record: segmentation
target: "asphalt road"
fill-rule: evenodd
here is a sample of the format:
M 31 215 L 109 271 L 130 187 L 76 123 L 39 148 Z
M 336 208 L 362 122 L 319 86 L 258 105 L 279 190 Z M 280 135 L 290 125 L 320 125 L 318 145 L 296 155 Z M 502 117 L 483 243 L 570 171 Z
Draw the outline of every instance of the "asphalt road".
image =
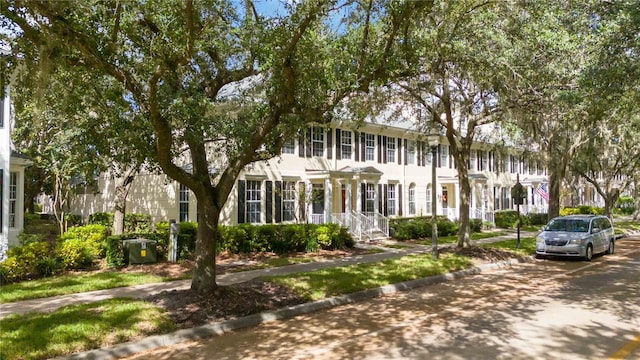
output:
M 183 343 L 135 355 L 135 359 L 405 359 L 640 359 L 640 238 L 619 240 L 615 255 L 596 256 L 591 263 L 568 260 L 540 260 L 465 278 L 280 321 L 269 322 L 256 327 L 203 340 Z

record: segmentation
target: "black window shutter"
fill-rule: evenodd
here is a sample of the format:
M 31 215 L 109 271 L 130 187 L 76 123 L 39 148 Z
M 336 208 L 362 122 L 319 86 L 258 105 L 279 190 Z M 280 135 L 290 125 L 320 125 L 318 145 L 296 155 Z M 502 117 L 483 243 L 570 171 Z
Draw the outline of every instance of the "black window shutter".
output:
M 402 187 L 402 185 L 398 183 L 397 188 L 398 209 L 397 214 L 398 216 L 402 216 L 403 214 L 403 210 L 402 212 L 403 206 Z
M 366 190 L 366 185 L 365 183 L 361 183 L 361 210 L 362 212 L 366 212 L 366 195 L 367 197 Z
M 312 149 L 311 142 L 312 130 L 310 127 L 306 130 L 305 147 L 305 156 L 307 157 L 311 157 L 312 155 Z
M 378 184 L 378 211 L 379 213 L 383 213 L 383 196 L 384 198 L 382 184 Z
M 383 194 L 384 198 L 383 205 L 383 214 L 384 216 L 388 216 L 388 185 L 386 184 L 384 184 L 383 189 Z
M 408 164 L 407 157 L 407 153 L 408 149 L 407 151 L 408 146 L 407 143 L 407 139 L 404 139 L 404 165 L 406 165 Z
M 274 196 L 275 198 L 275 214 L 274 219 L 275 223 L 280 223 L 282 220 L 282 181 L 275 181 L 275 188 L 276 188 Z
M 383 136 L 379 135 L 377 137 L 377 162 L 380 163 L 382 162 L 382 152 L 383 148 L 382 143 L 382 137 Z
M 388 138 L 385 136 L 382 137 L 383 155 L 383 163 L 387 164 L 388 160 L 387 144 Z
M 417 162 L 418 166 L 424 166 L 423 147 L 423 142 L 421 141 L 417 141 Z
M 360 149 L 359 140 L 359 134 L 358 132 L 354 132 L 354 138 L 355 146 L 354 144 L 355 157 L 355 161 L 360 161 L 359 153 Z
M 304 157 L 305 155 L 305 140 L 304 133 L 302 132 L 300 132 L 298 136 L 298 151 L 299 157 Z
M 329 128 L 327 131 L 326 150 L 327 157 L 328 159 L 332 159 L 333 146 L 332 137 L 333 129 Z
M 336 145 L 336 159 L 340 160 L 342 158 L 341 155 L 341 131 L 340 129 L 336 129 L 335 139 Z
M 365 151 L 366 143 L 366 135 L 365 133 L 361 133 L 361 145 L 360 143 L 361 149 L 360 148 L 361 156 L 361 161 L 366 161 L 366 149 Z
M 273 221 L 273 182 L 269 180 L 265 182 L 266 188 L 266 198 L 265 205 L 266 223 L 272 223 Z
M 400 166 L 402 163 L 402 158 L 401 154 L 403 153 L 402 149 L 402 140 L 403 139 L 399 138 L 397 140 L 397 151 L 398 157 L 397 162 Z
M 441 146 L 439 143 L 438 147 L 436 157 L 437 155 L 437 167 L 441 167 L 441 155 L 440 157 L 441 151 Z
M 238 198 L 238 224 L 245 223 L 245 190 L 246 184 L 245 180 L 239 180 L 237 184 Z

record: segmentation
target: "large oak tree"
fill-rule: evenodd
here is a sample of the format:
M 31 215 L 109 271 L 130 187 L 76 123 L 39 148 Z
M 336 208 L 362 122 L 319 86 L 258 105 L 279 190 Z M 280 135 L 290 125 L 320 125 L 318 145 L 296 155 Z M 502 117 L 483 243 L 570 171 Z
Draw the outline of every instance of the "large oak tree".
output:
M 326 1 L 282 2 L 283 13 L 261 14 L 252 0 L 240 2 L 219 0 L 185 1 L 161 0 L 157 1 L 87 1 L 81 2 L 9 1 L 0 11 L 6 22 L 17 30 L 11 44 L 17 57 L 23 47 L 48 48 L 48 58 L 40 60 L 55 62 L 69 69 L 80 68 L 96 77 L 105 76 L 123 89 L 122 97 L 136 113 L 135 118 L 153 131 L 152 150 L 146 157 L 168 176 L 186 186 L 196 195 L 198 207 L 198 232 L 192 289 L 204 290 L 216 287 L 215 262 L 219 217 L 238 176 L 247 164 L 279 155 L 283 141 L 294 136 L 307 123 L 323 123 L 330 121 L 333 108 L 342 98 L 356 91 L 366 91 L 372 79 L 386 75 L 386 64 L 402 33 L 399 25 L 404 17 L 429 6 L 428 2 L 395 4 L 387 7 L 386 2 Z M 98 81 L 95 86 L 110 83 Z

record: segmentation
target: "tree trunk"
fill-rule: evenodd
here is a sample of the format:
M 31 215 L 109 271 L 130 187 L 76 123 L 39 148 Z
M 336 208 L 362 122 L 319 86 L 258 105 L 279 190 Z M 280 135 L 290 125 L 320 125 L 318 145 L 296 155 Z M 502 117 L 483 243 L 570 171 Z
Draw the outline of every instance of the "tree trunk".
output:
M 113 235 L 120 235 L 124 233 L 126 208 L 126 203 L 129 191 L 131 188 L 133 181 L 133 176 L 127 174 L 127 175 L 120 177 L 116 179 L 114 212 L 113 229 Z
M 460 205 L 459 203 L 460 219 L 459 232 L 458 236 L 457 247 L 459 248 L 470 247 L 470 202 L 471 188 L 468 175 L 467 161 L 464 156 L 460 156 L 457 160 L 458 173 L 460 186 Z
M 198 212 L 198 228 L 196 245 L 195 250 L 195 266 L 192 279 L 191 290 L 204 291 L 217 288 L 216 277 L 216 248 L 219 237 L 218 224 L 220 211 L 213 201 L 213 194 L 207 194 L 199 197 L 196 193 Z
M 613 210 L 618 199 L 620 195 L 620 191 L 619 190 L 615 188 L 605 193 L 603 197 L 605 202 L 604 207 L 604 211 L 606 216 L 613 221 Z
M 557 168 L 557 164 L 549 167 L 549 185 L 548 189 L 549 193 L 548 220 L 550 220 L 555 217 L 559 216 L 560 208 L 560 190 L 562 178 L 561 171 Z

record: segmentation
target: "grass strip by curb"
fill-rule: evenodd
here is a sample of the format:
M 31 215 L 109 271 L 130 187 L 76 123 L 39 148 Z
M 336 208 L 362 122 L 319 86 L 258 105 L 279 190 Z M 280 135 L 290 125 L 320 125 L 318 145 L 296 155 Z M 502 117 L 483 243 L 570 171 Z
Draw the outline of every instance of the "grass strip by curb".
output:
M 3 285 L 0 292 L 0 303 L 5 303 L 31 299 L 43 298 L 62 295 L 136 285 L 162 282 L 168 280 L 154 275 L 139 273 L 101 272 L 102 273 L 57 276 L 53 277 L 21 282 L 13 284 Z
M 286 285 L 293 289 L 308 300 L 316 300 L 333 296 L 350 293 L 375 287 L 447 273 L 471 267 L 473 263 L 469 258 L 450 254 L 443 255 L 439 259 L 435 259 L 429 254 L 416 254 L 374 263 L 360 264 L 341 267 L 330 268 L 317 271 L 296 273 L 287 275 L 264 277 L 262 279 Z
M 0 320 L 0 352 L 3 360 L 18 359 L 43 359 L 112 345 L 145 337 L 150 335 L 167 333 L 174 330 L 173 322 L 161 309 L 140 300 L 124 299 L 111 299 L 93 303 L 63 307 L 52 313 L 41 313 L 35 312 L 18 315 L 9 315 Z

